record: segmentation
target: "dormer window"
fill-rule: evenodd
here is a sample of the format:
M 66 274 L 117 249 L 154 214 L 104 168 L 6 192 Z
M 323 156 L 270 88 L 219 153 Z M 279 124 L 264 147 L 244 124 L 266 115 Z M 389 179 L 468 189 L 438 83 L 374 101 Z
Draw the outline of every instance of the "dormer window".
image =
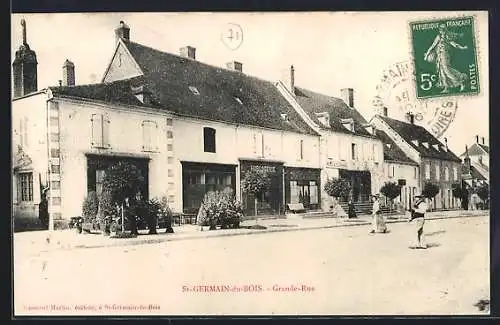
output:
M 416 146 L 417 146 L 418 148 L 419 144 L 418 140 L 412 140 L 411 142 Z
M 448 150 L 446 146 L 442 146 L 441 149 L 445 152 L 449 151 Z
M 281 115 L 280 113 L 282 120 L 287 121 L 288 121 L 288 117 L 286 113 L 282 113 Z
M 189 90 L 195 95 L 200 95 L 200 94 L 197 88 L 193 86 L 189 86 Z
M 239 103 L 240 105 L 244 105 L 243 104 L 240 98 L 236 97 L 234 97 L 235 101 Z
M 340 121 L 343 126 L 348 130 L 351 132 L 354 132 L 354 122 L 352 118 L 348 118 L 350 119 L 341 119 Z
M 438 144 L 434 144 L 433 147 L 435 149 L 438 151 L 440 151 L 439 146 Z
M 316 113 L 316 115 L 319 121 L 322 125 L 326 127 L 330 127 L 330 120 L 329 113 L 327 112 L 323 112 L 319 113 Z
M 387 143 L 386 146 L 389 150 L 391 148 L 391 144 Z
M 364 127 L 367 132 L 373 135 L 375 134 L 375 128 L 371 125 L 365 125 Z
M 428 149 L 429 147 L 429 143 L 425 142 L 421 143 L 424 144 L 422 145 Z

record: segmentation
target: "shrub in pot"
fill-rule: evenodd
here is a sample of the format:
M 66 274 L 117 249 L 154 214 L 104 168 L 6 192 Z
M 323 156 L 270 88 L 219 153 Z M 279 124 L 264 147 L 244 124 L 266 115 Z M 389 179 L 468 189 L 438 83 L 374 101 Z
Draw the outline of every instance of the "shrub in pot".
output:
M 84 199 L 82 205 L 82 214 L 83 218 L 82 223 L 82 228 L 88 231 L 93 230 L 99 210 L 99 201 L 96 192 L 93 191 L 88 193 L 88 194 Z M 75 221 L 76 226 L 76 220 Z

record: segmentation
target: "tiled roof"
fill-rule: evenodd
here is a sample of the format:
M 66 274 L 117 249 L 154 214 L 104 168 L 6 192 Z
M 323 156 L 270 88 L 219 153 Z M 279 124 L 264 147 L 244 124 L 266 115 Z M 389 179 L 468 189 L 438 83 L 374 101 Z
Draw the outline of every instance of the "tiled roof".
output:
M 429 132 L 424 127 L 383 116 L 377 115 L 385 122 L 396 132 L 410 145 L 419 152 L 422 157 L 461 162 L 461 159 L 457 157 L 454 153 L 449 150 L 443 150 L 444 145 Z M 440 149 L 439 151 L 434 148 L 433 145 L 438 145 Z M 418 140 L 418 145 L 412 142 L 414 140 Z M 428 143 L 428 148 L 423 145 L 423 143 Z
M 485 151 L 488 155 L 489 153 L 489 146 L 477 143 L 473 143 L 467 150 L 469 156 L 479 155 L 483 155 Z M 464 157 L 466 154 L 465 150 L 460 157 Z
M 300 117 L 293 108 L 281 95 L 273 83 L 235 71 L 209 65 L 187 58 L 164 52 L 129 41 L 125 45 L 145 75 L 128 81 L 119 81 L 110 83 L 85 86 L 61 87 L 55 87 L 58 94 L 130 104 L 142 105 L 127 88 L 131 84 L 142 85 L 153 93 L 154 106 L 182 115 L 204 119 L 309 134 L 317 134 Z
M 382 141 L 383 145 L 384 161 L 391 161 L 414 165 L 419 165 L 407 156 L 396 144 L 386 133 L 378 129 L 376 132 L 377 137 Z
M 316 122 L 319 126 L 324 127 L 317 117 L 316 113 L 321 113 L 325 112 L 329 113 L 330 126 L 333 131 L 353 134 L 343 126 L 341 122 L 342 119 L 348 119 L 352 118 L 354 122 L 354 134 L 372 137 L 374 137 L 362 126 L 368 123 L 356 109 L 349 108 L 345 102 L 341 99 L 317 93 L 303 88 L 295 87 L 295 98 L 301 107 L 305 110 L 312 120 Z

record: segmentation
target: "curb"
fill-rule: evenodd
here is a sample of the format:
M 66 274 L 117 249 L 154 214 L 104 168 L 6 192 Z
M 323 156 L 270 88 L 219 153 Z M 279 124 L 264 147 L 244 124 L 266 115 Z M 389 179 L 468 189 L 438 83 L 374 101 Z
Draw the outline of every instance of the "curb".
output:
M 221 237 L 226 237 L 252 235 L 296 231 L 313 230 L 346 227 L 362 226 L 371 225 L 371 222 L 363 220 L 359 222 L 347 223 L 341 223 L 333 225 L 321 226 L 299 227 L 294 227 L 275 229 L 252 230 L 241 232 L 229 232 L 225 233 L 223 232 L 210 235 L 198 235 L 198 232 L 193 235 L 189 235 L 180 237 L 169 235 L 164 237 L 163 233 L 158 234 L 163 237 L 142 240 L 126 241 L 126 239 L 117 239 L 108 243 L 74 245 L 76 246 L 66 245 L 65 246 L 42 250 L 38 252 L 44 253 L 55 250 L 67 250 L 91 248 L 118 247 L 153 244 L 157 244 L 174 241 L 201 239 L 205 239 Z M 430 220 L 455 219 L 460 218 L 483 217 L 488 216 L 488 214 L 478 214 L 480 215 L 437 216 L 431 216 L 425 219 Z M 386 223 L 407 223 L 408 219 L 397 219 L 395 220 L 387 220 Z

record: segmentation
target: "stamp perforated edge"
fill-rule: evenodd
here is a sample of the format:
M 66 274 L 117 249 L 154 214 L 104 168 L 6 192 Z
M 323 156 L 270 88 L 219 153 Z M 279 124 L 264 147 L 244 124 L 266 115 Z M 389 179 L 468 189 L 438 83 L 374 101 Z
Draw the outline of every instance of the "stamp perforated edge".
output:
M 477 30 L 478 22 L 477 14 L 466 13 L 462 14 L 458 14 L 453 16 L 444 16 L 438 17 L 417 19 L 409 21 L 407 21 L 406 28 L 410 59 L 413 66 L 413 72 L 412 80 L 416 88 L 416 80 L 415 57 L 414 49 L 412 41 L 412 34 L 411 25 L 414 23 L 419 23 L 434 22 L 440 20 L 448 20 L 472 18 L 473 22 L 472 26 L 473 38 L 473 44 L 475 48 L 476 63 L 478 67 L 478 80 L 480 80 L 483 72 L 483 65 L 479 39 Z M 454 94 L 445 94 L 422 97 L 416 97 L 415 100 L 423 101 L 446 97 L 458 99 L 459 98 L 476 98 L 483 95 L 483 87 L 479 81 L 478 92 L 474 93 Z

